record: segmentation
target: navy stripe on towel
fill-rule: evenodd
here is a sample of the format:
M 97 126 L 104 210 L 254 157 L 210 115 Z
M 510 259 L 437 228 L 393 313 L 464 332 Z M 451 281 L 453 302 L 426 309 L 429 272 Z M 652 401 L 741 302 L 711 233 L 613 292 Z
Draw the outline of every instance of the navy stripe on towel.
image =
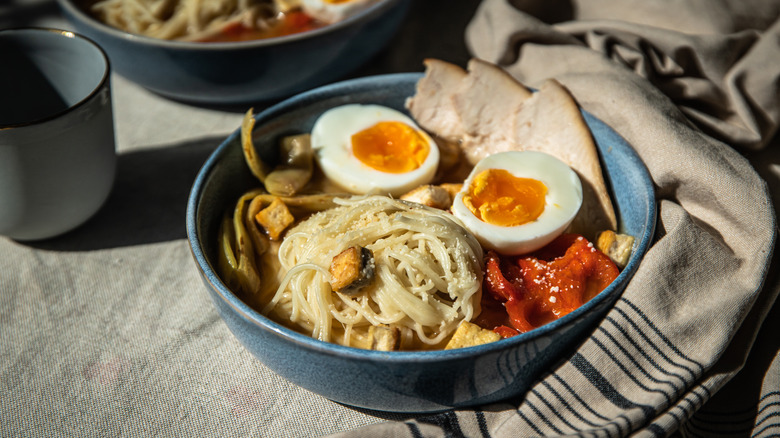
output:
M 645 422 L 649 422 L 655 415 L 655 411 L 653 407 L 646 405 L 635 403 L 627 399 L 615 389 L 599 371 L 579 353 L 576 353 L 570 361 L 590 382 L 596 388 L 600 391 L 602 395 L 616 406 L 624 410 L 639 409 L 642 411 Z

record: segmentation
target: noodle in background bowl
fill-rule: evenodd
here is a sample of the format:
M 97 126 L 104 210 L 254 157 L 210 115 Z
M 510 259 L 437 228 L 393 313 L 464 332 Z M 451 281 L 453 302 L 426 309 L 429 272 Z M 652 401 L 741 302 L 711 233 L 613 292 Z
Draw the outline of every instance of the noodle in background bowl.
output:
M 488 403 L 522 395 L 542 372 L 551 370 L 557 361 L 567 358 L 620 296 L 649 246 L 655 228 L 656 212 L 653 186 L 643 163 L 629 145 L 603 122 L 583 112 L 597 144 L 619 217 L 619 231 L 636 236 L 635 249 L 628 264 L 615 281 L 597 296 L 570 314 L 533 331 L 489 344 L 453 350 L 414 352 L 389 352 L 362 350 L 319 341 L 293 331 L 270 320 L 248 305 L 226 287 L 217 274 L 217 239 L 219 224 L 225 212 L 232 209 L 237 198 L 247 190 L 258 185 L 245 164 L 240 143 L 240 130 L 235 132 L 213 152 L 197 176 L 189 198 L 186 223 L 192 253 L 205 285 L 220 315 L 239 341 L 265 365 L 293 383 L 337 402 L 369 409 L 400 412 L 433 412 Z M 316 118 L 327 109 L 348 103 L 375 103 L 404 111 L 404 100 L 415 93 L 415 86 L 422 73 L 406 73 L 361 78 L 323 86 L 284 101 L 256 115 L 255 142 L 262 154 L 262 146 L 273 144 L 279 136 L 309 132 Z
M 87 13 L 82 7 L 82 0 L 57 0 L 64 14 L 77 31 L 95 41 L 107 52 L 114 70 L 126 78 L 156 93 L 171 99 L 192 103 L 222 105 L 245 104 L 278 99 L 339 79 L 356 69 L 385 47 L 399 28 L 407 12 L 410 0 L 381 0 L 368 8 L 340 22 L 307 32 L 274 38 L 235 42 L 205 43 L 164 40 L 128 33 L 105 24 Z

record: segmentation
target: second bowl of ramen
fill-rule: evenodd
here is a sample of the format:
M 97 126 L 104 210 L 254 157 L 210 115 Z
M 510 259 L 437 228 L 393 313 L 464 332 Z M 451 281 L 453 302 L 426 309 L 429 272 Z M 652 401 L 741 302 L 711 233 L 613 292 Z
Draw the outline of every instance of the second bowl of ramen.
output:
M 97 42 L 107 53 L 116 72 L 156 93 L 172 99 L 201 104 L 231 105 L 276 100 L 333 81 L 353 71 L 385 47 L 401 25 L 410 0 L 354 0 L 333 6 L 328 1 L 289 1 L 267 0 L 257 2 L 169 0 L 58 0 L 61 9 L 76 30 Z
M 507 253 L 504 239 L 470 232 L 470 224 L 454 213 L 451 196 L 444 206 L 431 206 L 439 192 L 430 187 L 453 188 L 455 202 L 467 195 L 469 170 L 480 169 L 465 162 L 465 169 L 456 170 L 461 154 L 453 154 L 442 134 L 417 127 L 427 114 L 447 112 L 415 109 L 424 75 L 413 73 L 363 78 L 329 85 L 290 98 L 244 121 L 244 125 L 219 146 L 203 166 L 193 186 L 187 210 L 187 230 L 195 262 L 219 314 L 238 339 L 266 366 L 295 384 L 333 400 L 354 406 L 385 411 L 432 412 L 493 402 L 521 395 L 543 371 L 571 352 L 618 299 L 649 246 L 655 223 L 654 193 L 647 171 L 633 149 L 607 126 L 589 114 L 576 110 L 594 141 L 614 210 L 616 235 L 634 237 L 628 256 L 618 264 L 593 275 L 601 279 L 612 268 L 613 275 L 583 301 L 565 312 L 549 297 L 536 310 L 516 312 L 518 302 L 507 296 L 518 285 L 517 270 L 496 271 L 510 260 L 530 273 L 542 265 L 560 265 L 562 258 L 547 258 L 556 245 L 580 245 L 580 253 L 597 253 L 593 245 L 551 228 L 558 238 L 537 242 L 540 232 L 511 247 L 535 257 L 532 262 Z M 393 175 L 386 179 L 353 177 L 362 170 L 339 168 L 363 154 L 356 145 L 351 157 L 327 150 L 331 141 L 341 145 L 350 137 L 353 145 L 383 136 L 413 138 L 416 146 L 400 154 L 406 157 L 421 155 L 405 182 L 392 158 L 368 165 Z M 545 182 L 547 195 L 569 184 L 576 200 L 593 201 L 566 165 L 535 151 L 513 152 L 488 155 L 502 158 L 492 167 L 511 169 L 518 158 L 528 165 L 531 178 Z M 303 173 L 308 181 L 292 189 L 278 182 L 297 180 Z M 571 200 L 563 195 L 543 208 L 556 209 Z M 431 153 L 438 161 L 436 173 L 424 171 Z M 515 183 L 523 183 L 500 172 L 485 176 Z M 547 183 L 546 173 L 561 173 L 561 181 Z M 426 200 L 408 195 L 425 186 Z M 297 158 L 313 155 L 313 169 Z M 298 141 L 309 142 L 310 152 L 287 154 L 305 149 Z M 398 127 L 409 124 L 417 135 Z M 277 234 L 273 225 L 282 222 Z

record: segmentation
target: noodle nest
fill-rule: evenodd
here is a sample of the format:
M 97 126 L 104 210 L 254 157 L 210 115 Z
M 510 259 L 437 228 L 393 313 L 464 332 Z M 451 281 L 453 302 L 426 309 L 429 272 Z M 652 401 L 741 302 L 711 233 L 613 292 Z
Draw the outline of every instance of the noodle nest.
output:
M 371 327 L 390 327 L 399 330 L 402 349 L 422 349 L 435 347 L 449 338 L 462 320 L 469 320 L 479 313 L 482 276 L 481 264 L 483 251 L 476 239 L 449 213 L 418 204 L 381 196 L 336 198 L 337 207 L 314 214 L 290 230 L 279 248 L 280 280 L 275 289 L 261 292 L 262 312 L 323 341 L 364 348 L 371 343 Z M 372 284 L 351 295 L 331 291 L 329 267 L 332 258 L 346 248 L 356 245 L 371 249 L 375 260 L 375 277 Z

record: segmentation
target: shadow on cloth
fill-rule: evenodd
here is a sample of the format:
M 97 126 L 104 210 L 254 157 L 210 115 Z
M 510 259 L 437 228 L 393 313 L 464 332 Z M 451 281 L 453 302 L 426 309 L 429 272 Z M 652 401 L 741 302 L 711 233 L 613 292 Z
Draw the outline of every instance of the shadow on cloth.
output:
M 52 18 L 58 17 L 60 13 L 60 9 L 55 0 L 42 1 L 36 2 L 27 2 L 20 0 L 15 1 L 11 1 L 0 6 L 0 29 L 36 26 L 40 23 L 41 19 Z
M 185 215 L 189 193 L 198 172 L 210 154 L 224 140 L 223 136 L 184 142 L 167 147 L 128 152 L 118 156 L 116 180 L 112 191 L 103 207 L 87 222 L 70 232 L 52 239 L 22 243 L 35 248 L 59 251 L 85 251 L 163 242 L 186 238 Z

